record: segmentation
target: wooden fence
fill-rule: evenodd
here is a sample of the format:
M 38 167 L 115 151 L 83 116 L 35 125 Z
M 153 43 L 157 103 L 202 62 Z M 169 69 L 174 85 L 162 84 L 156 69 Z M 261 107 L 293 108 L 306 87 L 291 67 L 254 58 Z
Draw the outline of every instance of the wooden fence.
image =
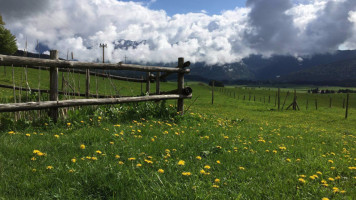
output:
M 155 66 L 146 66 L 120 63 L 116 64 L 102 63 L 90 63 L 59 60 L 57 50 L 50 51 L 50 59 L 45 59 L 21 57 L 14 56 L 0 55 L 0 66 L 27 67 L 37 69 L 45 69 L 50 71 L 50 90 L 31 90 L 35 92 L 49 92 L 49 101 L 45 101 L 18 103 L 14 103 L 0 104 L 0 112 L 10 112 L 34 110 L 50 109 L 49 115 L 55 123 L 58 118 L 58 108 L 65 107 L 92 105 L 115 104 L 132 102 L 155 101 L 162 100 L 177 99 L 177 111 L 183 114 L 184 108 L 184 99 L 192 97 L 192 89 L 188 87 L 184 88 L 184 75 L 190 72 L 189 66 L 190 62 L 184 62 L 184 58 L 178 58 L 178 66 L 174 68 L 161 67 Z M 126 81 L 146 83 L 146 95 L 133 97 L 113 96 L 96 95 L 90 94 L 90 75 L 95 75 L 103 77 Z M 58 71 L 70 70 L 86 75 L 85 94 L 73 93 L 72 96 L 85 96 L 85 99 L 80 99 L 58 100 L 58 94 L 63 94 L 63 91 L 58 91 Z M 134 78 L 118 76 L 114 76 L 103 73 L 97 73 L 93 72 L 94 69 L 105 70 L 125 70 L 146 72 L 146 78 Z M 177 82 L 178 86 L 176 90 L 168 91 L 164 92 L 160 90 L 160 81 L 169 75 L 175 73 L 179 74 Z M 0 85 L 0 87 L 7 88 L 13 88 L 13 90 L 27 90 L 26 88 L 4 85 Z M 156 93 L 150 93 L 151 82 L 156 82 Z M 90 97 L 101 97 L 103 98 L 90 99 Z

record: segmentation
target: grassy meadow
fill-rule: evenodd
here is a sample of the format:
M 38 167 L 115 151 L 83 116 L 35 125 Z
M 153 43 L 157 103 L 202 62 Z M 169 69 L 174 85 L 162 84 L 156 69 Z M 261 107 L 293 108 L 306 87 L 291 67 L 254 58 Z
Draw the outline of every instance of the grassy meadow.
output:
M 181 116 L 176 113 L 176 101 L 125 104 L 116 106 L 84 107 L 72 109 L 56 124 L 52 123 L 43 112 L 32 111 L 27 113 L 22 112 L 22 116 L 39 115 L 32 120 L 20 119 L 17 123 L 13 120 L 14 114 L 4 113 L 0 115 L 0 199 L 314 199 L 356 199 L 356 172 L 356 94 L 350 94 L 349 118 L 345 120 L 345 111 L 342 104 L 346 94 L 307 94 L 304 88 L 297 88 L 298 102 L 301 111 L 284 110 L 293 100 L 292 92 L 287 99 L 283 110 L 279 111 L 275 105 L 276 88 L 248 88 L 241 86 L 215 89 L 214 105 L 211 101 L 211 87 L 201 83 L 187 82 L 193 90 L 193 98 L 185 101 L 185 115 Z M 113 80 L 122 95 L 140 95 L 140 84 Z M 99 94 L 110 94 L 110 82 L 98 77 Z M 29 69 L 29 87 L 38 88 L 38 71 Z M 0 96 L 3 102 L 13 102 L 13 91 L 8 89 L 0 89 Z M 5 77 L 0 66 L 0 84 L 13 84 L 9 67 Z M 48 89 L 48 72 L 41 71 L 41 89 Z M 81 89 L 84 93 L 84 76 L 72 75 Z M 16 68 L 15 85 L 21 84 L 23 69 Z M 170 90 L 176 88 L 176 83 L 162 83 L 162 90 Z M 293 88 L 284 88 L 281 95 L 281 105 L 288 91 L 293 92 Z M 318 99 L 318 110 L 315 109 L 315 99 Z M 96 77 L 90 77 L 94 85 Z M 92 85 L 92 94 L 96 88 Z M 333 100 L 330 108 L 330 96 Z

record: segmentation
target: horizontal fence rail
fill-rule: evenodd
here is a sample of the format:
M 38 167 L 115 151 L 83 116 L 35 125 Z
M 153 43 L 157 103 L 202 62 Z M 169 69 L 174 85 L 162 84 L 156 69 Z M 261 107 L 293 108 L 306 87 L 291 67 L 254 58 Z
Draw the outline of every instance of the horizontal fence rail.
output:
M 178 67 L 172 67 L 146 66 L 120 63 L 116 64 L 104 63 L 92 63 L 73 61 L 68 61 L 58 60 L 58 50 L 51 50 L 50 59 L 45 59 L 0 55 L 0 66 L 12 66 L 12 72 L 13 86 L 0 84 L 0 87 L 4 88 L 13 89 L 14 93 L 14 103 L 0 104 L 0 112 L 12 112 L 36 110 L 49 109 L 49 115 L 55 123 L 58 118 L 59 108 L 67 107 L 95 105 L 116 104 L 134 102 L 169 100 L 177 99 L 177 111 L 183 115 L 183 99 L 192 98 L 192 89 L 188 87 L 184 87 L 184 75 L 190 72 L 190 62 L 184 62 L 184 58 L 178 58 Z M 65 84 L 67 89 L 72 89 L 72 91 L 58 91 L 58 87 L 59 71 L 72 73 L 85 74 L 85 94 L 75 91 L 75 87 L 72 87 L 62 74 L 62 90 Z M 40 89 L 40 81 L 38 88 L 29 88 L 27 80 L 27 68 L 42 70 L 49 70 L 49 79 L 50 81 L 49 90 Z M 97 90 L 96 94 L 90 94 L 90 76 L 107 78 L 117 95 L 99 95 Z M 111 80 L 117 80 L 135 82 L 141 83 L 141 95 L 146 94 L 143 96 L 133 96 L 129 97 L 120 95 Z M 49 93 L 49 101 L 41 101 L 38 98 L 38 102 L 22 102 L 16 103 L 15 90 L 30 92 Z M 172 73 L 177 73 L 177 89 L 169 91 L 160 91 L 160 81 Z M 107 70 L 125 70 L 146 72 L 145 78 L 134 78 L 112 75 L 104 71 Z M 15 86 L 14 71 L 13 67 L 25 67 L 26 87 L 21 87 Z M 73 99 L 59 100 L 58 95 L 86 97 L 84 99 Z M 156 93 L 150 93 L 151 82 L 156 82 Z M 146 92 L 142 93 L 142 84 L 146 82 Z M 103 73 L 94 72 L 95 69 L 104 70 Z M 92 97 L 97 99 L 88 99 Z
M 97 69 L 110 70 L 108 69 L 117 70 L 127 70 L 147 72 L 161 72 L 184 73 L 189 73 L 191 69 L 179 68 L 173 68 L 153 66 L 145 66 L 130 64 L 126 64 L 120 63 L 116 64 L 102 63 L 92 63 L 72 61 L 54 60 L 43 59 L 35 58 L 20 57 L 14 56 L 0 55 L 0 65 L 4 65 L 25 66 L 25 65 L 30 66 L 43 66 L 53 68 L 70 68 L 93 69 Z
M 132 97 L 111 98 L 91 99 L 77 99 L 57 101 L 50 101 L 34 102 L 20 103 L 4 104 L 0 104 L 0 112 L 28 111 L 29 110 L 39 110 L 43 109 L 56 108 L 76 106 L 100 105 L 111 104 L 116 104 L 134 102 L 154 101 L 161 100 L 180 99 L 187 98 L 191 98 L 193 95 L 184 95 L 172 94 L 170 95 L 154 95 L 150 96 Z

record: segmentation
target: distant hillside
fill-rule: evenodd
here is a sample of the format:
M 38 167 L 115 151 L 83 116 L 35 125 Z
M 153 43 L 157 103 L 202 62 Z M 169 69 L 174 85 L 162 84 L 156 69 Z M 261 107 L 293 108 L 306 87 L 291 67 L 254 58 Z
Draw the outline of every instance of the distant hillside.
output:
M 285 77 L 281 77 L 281 81 L 290 82 L 311 82 L 309 83 L 315 82 L 315 83 L 319 82 L 342 83 L 340 82 L 351 83 L 356 83 L 356 58 L 352 59 L 346 60 L 331 63 L 323 65 L 319 65 L 303 70 L 296 72 L 291 73 Z
M 282 77 L 291 73 L 299 71 L 308 69 L 315 66 L 327 64 L 340 61 L 348 60 L 356 58 L 356 51 L 354 50 L 352 51 L 338 51 L 333 54 L 319 54 L 311 56 L 307 56 L 298 58 L 291 56 L 282 56 L 278 55 L 267 58 L 263 58 L 259 55 L 253 55 L 247 58 L 242 60 L 255 75 L 256 80 L 269 80 L 274 79 L 278 76 Z

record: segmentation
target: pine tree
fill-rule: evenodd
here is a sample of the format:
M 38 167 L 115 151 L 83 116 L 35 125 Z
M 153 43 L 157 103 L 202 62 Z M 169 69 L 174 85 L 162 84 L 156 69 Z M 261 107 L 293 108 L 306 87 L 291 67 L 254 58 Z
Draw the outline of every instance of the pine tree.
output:
M 6 54 L 10 55 L 14 54 L 17 50 L 18 48 L 16 42 L 16 37 L 13 35 L 12 35 L 10 31 L 4 27 L 5 24 L 2 19 L 2 17 L 0 14 L 0 54 Z

